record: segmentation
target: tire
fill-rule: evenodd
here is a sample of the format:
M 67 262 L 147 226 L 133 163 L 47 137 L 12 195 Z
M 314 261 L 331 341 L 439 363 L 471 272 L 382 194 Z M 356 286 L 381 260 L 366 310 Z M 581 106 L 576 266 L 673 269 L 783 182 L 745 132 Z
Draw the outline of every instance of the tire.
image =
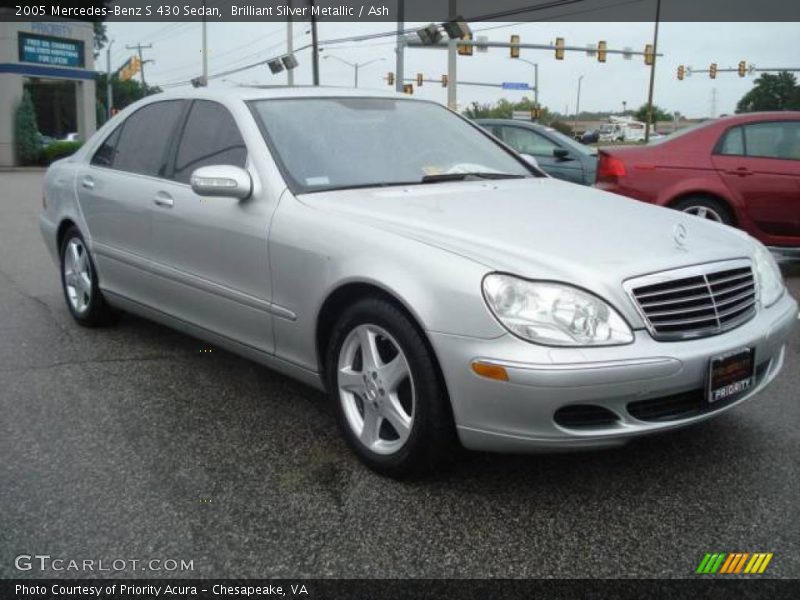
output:
M 443 467 L 454 460 L 459 448 L 447 393 L 432 353 L 419 330 L 406 314 L 389 301 L 375 297 L 362 299 L 344 311 L 333 328 L 326 354 L 326 385 L 342 433 L 350 447 L 368 467 L 381 474 L 397 478 L 424 474 Z M 371 349 L 365 354 L 364 347 Z
M 729 207 L 723 202 L 712 198 L 701 196 L 689 196 L 679 200 L 672 205 L 672 208 L 700 218 L 733 226 L 736 223 L 734 217 Z
M 84 326 L 93 327 L 111 324 L 117 321 L 120 316 L 106 302 L 99 290 L 97 272 L 95 266 L 82 235 L 76 227 L 72 226 L 65 232 L 60 249 L 60 267 L 62 288 L 67 306 L 75 321 Z

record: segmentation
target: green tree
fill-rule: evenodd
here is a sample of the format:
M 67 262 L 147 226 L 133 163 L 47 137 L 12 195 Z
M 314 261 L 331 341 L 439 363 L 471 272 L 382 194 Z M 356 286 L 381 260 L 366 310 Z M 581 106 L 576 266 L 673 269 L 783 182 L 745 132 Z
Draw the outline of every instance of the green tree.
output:
M 23 91 L 23 97 L 15 112 L 14 132 L 15 148 L 17 156 L 17 160 L 22 164 L 32 164 L 36 162 L 39 156 L 40 150 L 39 134 L 33 102 L 29 90 Z
M 149 95 L 161 92 L 161 87 L 143 85 L 139 80 L 133 79 L 125 81 L 121 81 L 116 75 L 112 74 L 111 82 L 112 84 L 113 108 L 120 110 L 126 107 L 136 101 Z M 98 73 L 96 80 L 96 99 L 98 104 L 107 107 L 107 74 L 103 73 Z
M 108 41 L 106 28 L 106 24 L 101 21 L 93 21 L 94 33 L 94 40 L 93 44 L 94 48 L 94 55 L 95 59 L 98 57 L 100 52 L 105 46 Z
M 653 122 L 664 121 L 672 121 L 672 115 L 664 109 L 654 104 L 652 107 L 652 118 Z M 647 104 L 642 104 L 633 114 L 634 119 L 638 121 L 645 122 L 647 121 Z
M 800 110 L 800 88 L 794 75 L 786 71 L 775 74 L 763 73 L 755 80 L 753 88 L 744 95 L 737 104 L 736 113 L 741 113 L 761 111 L 788 110 Z

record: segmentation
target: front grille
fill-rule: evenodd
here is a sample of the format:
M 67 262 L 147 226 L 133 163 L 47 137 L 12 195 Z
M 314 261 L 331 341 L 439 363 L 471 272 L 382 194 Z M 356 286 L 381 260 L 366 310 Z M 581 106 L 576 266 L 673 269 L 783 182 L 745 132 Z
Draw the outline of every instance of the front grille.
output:
M 591 428 L 608 426 L 617 422 L 619 418 L 616 414 L 605 408 L 594 405 L 569 405 L 558 409 L 555 413 L 554 420 L 563 427 L 570 428 Z
M 626 406 L 629 414 L 639 420 L 657 422 L 677 420 L 695 416 L 720 409 L 740 399 L 742 395 L 731 396 L 723 400 L 719 400 L 710 405 L 707 401 L 707 389 L 697 389 L 691 391 L 650 399 L 631 402 Z M 766 361 L 756 367 L 755 374 L 755 387 L 763 381 L 771 362 Z
M 665 340 L 712 335 L 733 328 L 752 317 L 756 310 L 756 290 L 754 277 L 750 266 L 738 266 L 734 268 L 705 271 L 694 269 L 697 274 L 631 287 L 631 293 L 647 321 L 651 332 L 655 338 Z

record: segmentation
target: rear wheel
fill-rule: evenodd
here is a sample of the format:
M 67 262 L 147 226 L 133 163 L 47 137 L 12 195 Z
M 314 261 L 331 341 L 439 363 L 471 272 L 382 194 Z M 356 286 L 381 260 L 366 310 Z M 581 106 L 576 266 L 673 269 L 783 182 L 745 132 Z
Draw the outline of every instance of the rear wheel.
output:
M 67 306 L 73 317 L 79 324 L 87 326 L 97 326 L 109 324 L 115 321 L 118 315 L 105 301 L 99 289 L 96 270 L 82 235 L 76 227 L 70 227 L 65 233 L 62 242 L 60 251 L 61 261 L 61 276 L 62 286 Z
M 446 392 L 430 350 L 416 327 L 406 315 L 390 302 L 377 298 L 370 298 L 358 302 L 343 313 L 333 330 L 326 357 L 326 376 L 329 393 L 335 408 L 341 431 L 350 446 L 369 467 L 383 474 L 395 477 L 424 473 L 440 466 L 453 458 L 457 444 Z
M 721 201 L 711 198 L 700 196 L 691 196 L 678 200 L 672 207 L 675 209 L 700 218 L 728 225 L 734 225 L 735 221 L 733 215 L 728 207 Z

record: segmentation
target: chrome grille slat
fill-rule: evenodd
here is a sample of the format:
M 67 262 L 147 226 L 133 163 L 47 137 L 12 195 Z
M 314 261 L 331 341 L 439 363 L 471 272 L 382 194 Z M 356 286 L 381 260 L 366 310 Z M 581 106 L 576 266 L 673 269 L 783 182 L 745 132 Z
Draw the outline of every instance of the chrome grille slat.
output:
M 707 284 L 704 282 L 699 284 L 676 288 L 672 289 L 646 292 L 637 295 L 638 298 L 652 297 L 660 295 L 665 295 L 693 289 L 707 289 Z
M 702 294 L 671 300 L 657 301 L 641 303 L 642 308 L 647 308 L 677 304 L 686 303 L 699 300 L 706 300 L 711 305 L 707 292 L 706 294 Z
M 712 335 L 731 329 L 750 319 L 756 312 L 756 284 L 749 261 L 739 260 L 687 268 L 635 279 L 626 287 L 639 308 L 651 332 L 656 339 L 673 340 Z

